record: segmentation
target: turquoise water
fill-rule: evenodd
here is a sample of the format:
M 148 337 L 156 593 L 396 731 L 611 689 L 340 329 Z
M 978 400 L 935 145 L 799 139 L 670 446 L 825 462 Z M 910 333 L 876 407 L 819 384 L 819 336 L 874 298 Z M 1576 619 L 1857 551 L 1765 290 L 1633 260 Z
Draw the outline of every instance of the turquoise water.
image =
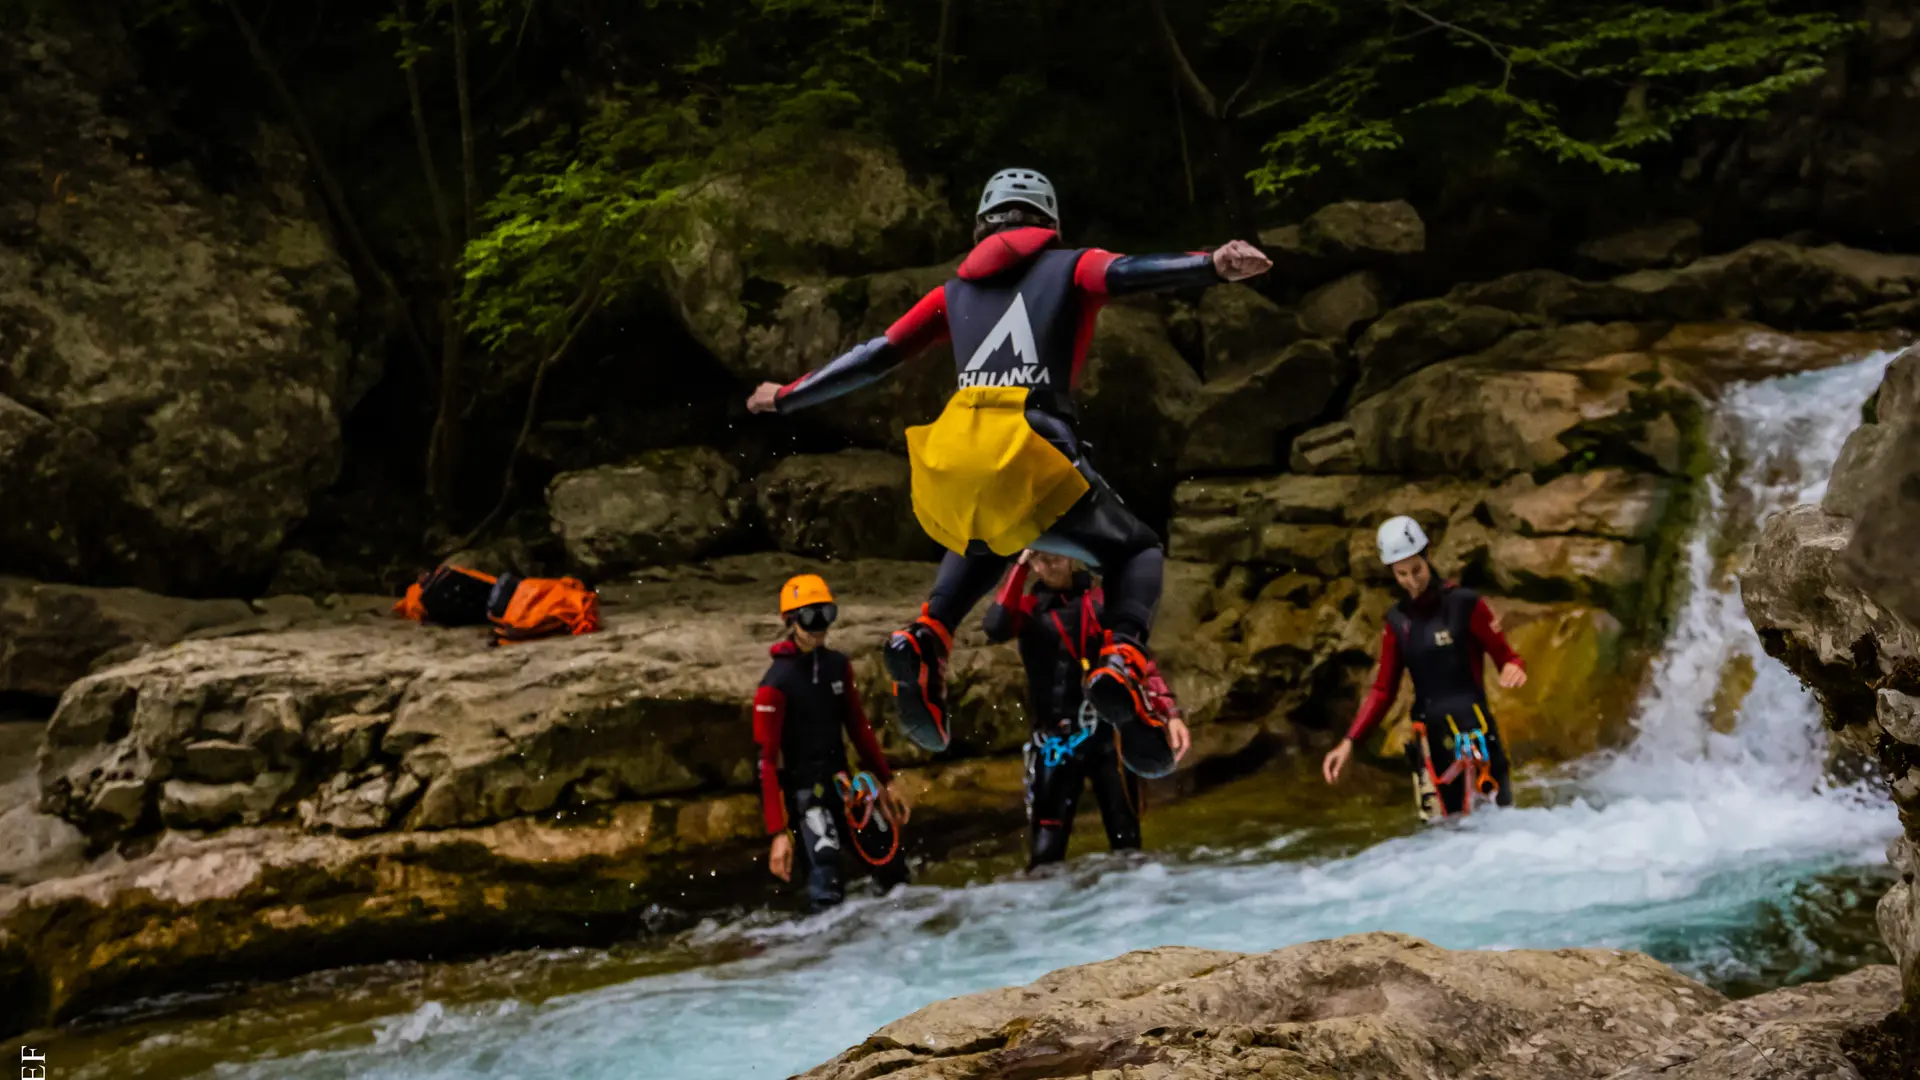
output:
M 1714 552 L 1730 515 L 1758 515 L 1816 497 L 1887 358 L 1878 356 L 1847 367 L 1740 387 L 1726 395 L 1720 419 L 1732 466 L 1710 490 L 1711 514 L 1689 551 L 1691 588 L 1640 707 L 1633 744 L 1530 783 L 1523 807 L 1328 854 L 1325 831 L 1249 823 L 1230 847 L 1128 859 L 1084 857 L 1051 874 L 909 890 L 797 921 L 762 913 L 717 921 L 644 949 L 527 954 L 444 970 L 399 966 L 325 976 L 262 996 L 200 1000 L 66 1040 L 70 1076 L 438 1080 L 533 1075 L 585 1080 L 714 1080 L 787 1076 L 818 1063 L 903 1013 L 954 994 L 1026 981 L 1055 968 L 1167 943 L 1253 951 L 1362 930 L 1398 929 L 1459 949 L 1606 945 L 1645 950 L 1733 993 L 1822 977 L 1883 957 L 1871 928 L 1871 903 L 1887 882 L 1883 848 L 1899 829 L 1891 804 L 1871 782 L 1841 787 L 1825 781 L 1827 749 L 1816 706 L 1789 673 L 1764 657 Z M 1709 725 L 1720 674 L 1734 655 L 1753 660 L 1758 674 L 1730 732 Z

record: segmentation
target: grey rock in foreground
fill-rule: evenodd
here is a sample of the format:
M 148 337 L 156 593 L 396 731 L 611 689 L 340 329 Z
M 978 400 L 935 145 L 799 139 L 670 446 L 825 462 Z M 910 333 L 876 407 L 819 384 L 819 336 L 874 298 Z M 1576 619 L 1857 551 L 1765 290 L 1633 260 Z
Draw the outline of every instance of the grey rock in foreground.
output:
M 1404 935 L 1374 932 L 1252 955 L 1168 946 L 1052 973 L 1027 986 L 989 991 L 937 1003 L 886 1026 L 833 1060 L 805 1074 L 806 1080 L 977 1080 L 1016 1076 L 1034 1080 L 1318 1080 L 1427 1080 L 1432 1077 L 1518 1080 L 1539 1078 L 1772 1077 L 1781 1080 L 1858 1077 L 1837 1049 L 1840 1032 L 1878 1020 L 1898 1002 L 1897 977 L 1887 968 L 1869 969 L 1830 984 L 1795 988 L 1730 1005 L 1723 996 L 1640 954 L 1603 949 L 1493 952 L 1448 951 Z

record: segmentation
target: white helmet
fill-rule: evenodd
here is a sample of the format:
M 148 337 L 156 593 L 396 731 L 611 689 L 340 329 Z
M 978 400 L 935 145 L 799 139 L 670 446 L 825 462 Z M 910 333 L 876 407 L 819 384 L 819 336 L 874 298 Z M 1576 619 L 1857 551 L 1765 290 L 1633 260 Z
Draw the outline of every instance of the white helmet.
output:
M 1413 518 L 1403 515 L 1391 518 L 1382 524 L 1377 531 L 1377 544 L 1381 561 L 1389 566 L 1420 553 L 1428 547 L 1428 538 L 1420 526 Z
M 1041 211 L 1057 223 L 1059 214 L 1055 189 L 1048 179 L 1036 171 L 1025 169 L 1003 169 L 992 176 L 983 189 L 976 216 L 983 217 L 993 211 L 1014 204 L 1025 204 Z

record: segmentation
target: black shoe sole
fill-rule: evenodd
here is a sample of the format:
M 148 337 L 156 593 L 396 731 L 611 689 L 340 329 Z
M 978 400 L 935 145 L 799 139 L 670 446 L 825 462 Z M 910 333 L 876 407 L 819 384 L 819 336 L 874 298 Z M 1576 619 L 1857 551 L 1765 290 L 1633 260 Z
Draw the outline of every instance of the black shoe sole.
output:
M 934 752 L 946 751 L 950 743 L 950 733 L 944 723 L 944 714 L 937 715 L 924 698 L 925 691 L 921 684 L 923 673 L 936 677 L 927 671 L 922 656 L 911 646 L 890 641 L 883 651 L 883 665 L 892 681 L 899 728 L 909 741 L 922 749 Z
M 1116 675 L 1106 675 L 1090 681 L 1085 692 L 1098 714 L 1118 732 L 1120 756 L 1127 768 L 1136 774 L 1149 779 L 1167 776 L 1174 771 L 1177 763 L 1164 726 L 1149 723 L 1139 715 L 1132 691 L 1126 686 L 1124 678 Z

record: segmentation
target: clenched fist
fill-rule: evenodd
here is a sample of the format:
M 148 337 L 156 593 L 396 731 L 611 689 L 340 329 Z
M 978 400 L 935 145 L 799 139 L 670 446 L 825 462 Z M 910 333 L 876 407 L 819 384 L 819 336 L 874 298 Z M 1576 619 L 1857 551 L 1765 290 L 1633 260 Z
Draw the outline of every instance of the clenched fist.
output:
M 1234 282 L 1258 276 L 1271 268 L 1272 263 L 1260 250 L 1246 241 L 1233 240 L 1214 251 L 1212 257 L 1216 270 L 1225 281 Z

